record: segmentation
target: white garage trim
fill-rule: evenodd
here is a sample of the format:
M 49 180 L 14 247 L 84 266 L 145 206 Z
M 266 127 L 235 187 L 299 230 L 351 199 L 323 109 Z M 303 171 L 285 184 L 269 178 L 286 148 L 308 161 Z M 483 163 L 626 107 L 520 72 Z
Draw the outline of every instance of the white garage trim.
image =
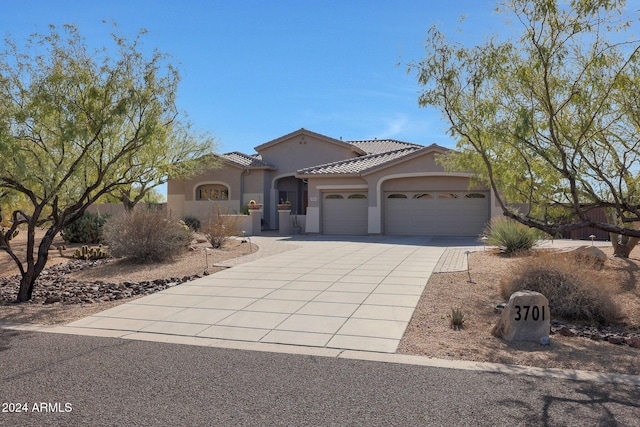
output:
M 328 184 L 326 185 L 317 185 L 316 188 L 321 191 L 330 190 L 342 191 L 347 190 L 368 190 L 368 184 L 358 184 L 336 185 Z

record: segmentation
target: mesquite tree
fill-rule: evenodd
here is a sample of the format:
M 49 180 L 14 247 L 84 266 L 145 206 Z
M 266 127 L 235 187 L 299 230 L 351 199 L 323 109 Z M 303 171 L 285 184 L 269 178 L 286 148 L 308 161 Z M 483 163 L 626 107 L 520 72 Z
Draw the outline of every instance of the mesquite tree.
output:
M 423 88 L 418 103 L 439 108 L 450 125 L 451 134 L 458 139 L 458 149 L 444 160 L 446 167 L 473 170 L 478 174 L 478 179 L 491 186 L 505 215 L 554 235 L 584 227 L 592 227 L 611 233 L 616 243 L 616 254 L 626 257 L 637 241 L 640 231 L 634 225 L 640 217 L 640 41 L 633 38 L 632 30 L 637 30 L 637 11 L 627 11 L 624 0 L 504 0 L 498 11 L 507 12 L 513 25 L 506 25 L 502 37 L 493 36 L 480 46 L 467 47 L 449 40 L 435 26 L 429 31 L 426 43 L 426 57 L 409 66 Z M 587 212 L 595 207 L 604 208 L 609 215 L 609 221 L 594 221 Z
M 31 299 L 35 281 L 46 265 L 49 250 L 54 238 L 62 228 L 82 215 L 88 206 L 105 194 L 127 189 L 171 171 L 171 163 L 177 160 L 183 167 L 212 148 L 210 138 L 199 139 L 191 133 L 188 124 L 178 110 L 175 102 L 179 73 L 169 62 L 168 56 L 155 50 L 147 55 L 143 54 L 141 39 L 146 32 L 142 31 L 131 41 L 113 34 L 113 50 L 90 51 L 75 26 L 67 25 L 61 29 L 51 26 L 48 34 L 37 34 L 30 37 L 22 48 L 9 38 L 5 42 L 5 48 L 0 54 L 0 202 L 3 228 L 0 234 L 0 246 L 17 264 L 22 278 L 16 301 L 22 302 Z M 10 239 L 19 228 L 27 233 L 27 259 L 21 259 L 12 251 Z M 37 243 L 34 231 L 41 226 L 46 229 L 44 237 Z

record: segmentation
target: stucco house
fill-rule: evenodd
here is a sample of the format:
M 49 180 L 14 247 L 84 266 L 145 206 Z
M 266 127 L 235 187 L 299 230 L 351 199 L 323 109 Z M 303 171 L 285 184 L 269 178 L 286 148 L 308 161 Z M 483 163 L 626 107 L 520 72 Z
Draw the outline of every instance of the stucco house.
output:
M 437 154 L 447 152 L 446 148 L 433 144 L 428 146 L 392 140 L 343 141 L 304 129 L 301 129 L 255 147 L 256 155 L 235 152 L 219 155 L 224 165 L 185 180 L 169 180 L 167 190 L 167 207 L 175 217 L 191 216 L 206 217 L 216 203 L 223 211 L 240 213 L 251 199 L 263 205 L 260 215 L 263 230 L 289 229 L 290 225 L 279 223 L 290 219 L 278 211 L 278 203 L 290 201 L 292 214 L 303 224 L 303 232 L 333 235 L 403 235 L 478 236 L 491 217 L 500 214 L 489 188 L 470 188 L 470 174 L 446 172 L 434 159 Z

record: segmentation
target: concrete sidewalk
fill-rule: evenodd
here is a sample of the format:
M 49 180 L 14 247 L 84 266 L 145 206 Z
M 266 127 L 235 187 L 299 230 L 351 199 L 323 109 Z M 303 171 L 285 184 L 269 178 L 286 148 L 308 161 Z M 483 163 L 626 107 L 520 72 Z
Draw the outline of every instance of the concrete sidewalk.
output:
M 166 334 L 189 337 L 370 351 L 392 353 L 396 350 L 430 275 L 447 249 L 453 244 L 463 248 L 483 248 L 471 239 L 448 239 L 421 237 L 366 237 L 332 238 L 325 236 L 304 236 L 296 239 L 276 237 L 254 237 L 252 241 L 261 247 L 261 251 L 233 261 L 234 267 L 136 300 L 72 323 L 64 327 L 67 331 L 89 335 L 109 330 L 111 336 L 123 336 L 134 333 L 158 334 L 158 341 Z

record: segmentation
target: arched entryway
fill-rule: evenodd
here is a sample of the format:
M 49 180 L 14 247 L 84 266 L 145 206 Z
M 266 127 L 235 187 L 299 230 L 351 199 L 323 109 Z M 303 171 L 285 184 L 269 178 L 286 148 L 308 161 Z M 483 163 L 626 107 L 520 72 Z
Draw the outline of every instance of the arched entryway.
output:
M 289 176 L 278 179 L 275 184 L 277 199 L 276 203 L 283 203 L 287 201 L 291 202 L 291 213 L 298 215 L 306 215 L 306 211 L 308 204 L 308 194 L 306 181 L 298 179 L 293 176 Z

